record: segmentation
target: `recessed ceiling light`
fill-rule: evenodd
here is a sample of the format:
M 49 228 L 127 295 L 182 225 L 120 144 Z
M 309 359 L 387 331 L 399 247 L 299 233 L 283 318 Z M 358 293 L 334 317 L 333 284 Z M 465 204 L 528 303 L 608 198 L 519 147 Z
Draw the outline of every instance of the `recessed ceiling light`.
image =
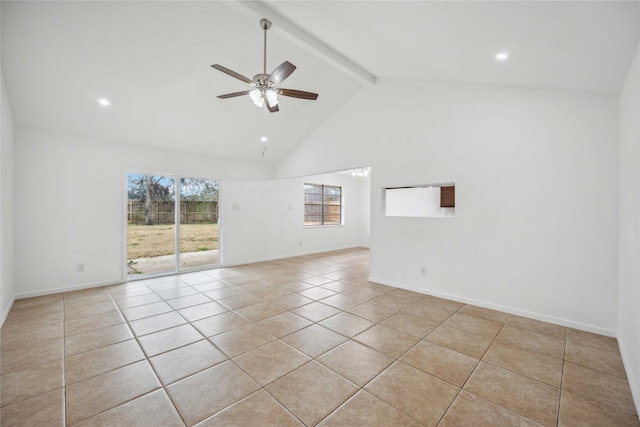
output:
M 510 56 L 508 52 L 499 52 L 495 55 L 495 59 L 499 61 L 506 61 L 509 57 Z
M 104 98 L 100 98 L 99 100 L 98 98 L 98 103 L 103 106 L 108 106 L 110 105 L 110 101 Z
M 265 136 L 262 136 L 260 140 L 262 141 L 260 142 L 267 142 L 268 140 L 269 139 Z

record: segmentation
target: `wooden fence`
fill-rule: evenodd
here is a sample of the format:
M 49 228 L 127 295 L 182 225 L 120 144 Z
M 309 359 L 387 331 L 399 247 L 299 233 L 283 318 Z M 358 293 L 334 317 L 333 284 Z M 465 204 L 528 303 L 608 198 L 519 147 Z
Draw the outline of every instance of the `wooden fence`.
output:
M 217 202 L 205 201 L 184 201 L 180 203 L 180 224 L 209 224 L 218 222 L 218 209 Z M 174 224 L 175 218 L 175 203 L 170 201 L 166 202 L 162 201 L 153 201 L 150 205 L 150 216 L 152 224 Z M 128 224 L 145 224 L 145 201 L 128 200 Z

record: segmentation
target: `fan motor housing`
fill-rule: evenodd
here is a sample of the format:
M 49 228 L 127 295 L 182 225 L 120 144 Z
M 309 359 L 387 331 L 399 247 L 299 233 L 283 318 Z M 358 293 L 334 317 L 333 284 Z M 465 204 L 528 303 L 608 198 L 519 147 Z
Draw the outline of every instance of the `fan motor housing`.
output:
M 258 74 L 253 77 L 253 79 L 257 87 L 263 87 L 265 86 L 270 87 L 274 86 L 274 83 L 269 81 L 270 74 Z

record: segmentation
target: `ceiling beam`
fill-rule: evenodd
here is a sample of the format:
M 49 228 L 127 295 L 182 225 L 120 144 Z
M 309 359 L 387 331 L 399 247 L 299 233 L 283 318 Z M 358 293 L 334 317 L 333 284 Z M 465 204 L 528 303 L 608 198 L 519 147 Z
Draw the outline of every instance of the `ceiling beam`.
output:
M 375 76 L 361 66 L 325 44 L 321 41 L 304 30 L 284 16 L 272 10 L 263 3 L 258 1 L 237 0 L 226 4 L 241 6 L 237 9 L 251 12 L 255 17 L 269 19 L 282 33 L 285 37 L 294 43 L 309 49 L 311 53 L 362 83 L 369 84 L 375 84 L 377 79 Z

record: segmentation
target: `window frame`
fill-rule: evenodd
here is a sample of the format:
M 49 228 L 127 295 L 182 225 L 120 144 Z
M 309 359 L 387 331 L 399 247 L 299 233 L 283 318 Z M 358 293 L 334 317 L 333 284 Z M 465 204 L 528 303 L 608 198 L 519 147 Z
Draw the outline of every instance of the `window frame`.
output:
M 344 225 L 344 210 L 343 187 L 339 185 L 325 184 L 320 184 L 308 182 L 304 182 L 304 210 L 303 227 L 327 227 L 340 226 Z M 325 188 L 339 189 L 339 204 L 331 204 L 326 200 L 328 196 L 325 191 Z M 320 221 L 308 219 L 308 206 L 320 206 Z M 339 206 L 339 222 L 332 221 L 330 224 L 328 219 L 331 215 L 328 213 L 329 207 L 335 207 Z M 320 203 L 316 203 L 308 202 L 308 195 L 320 195 Z M 307 188 L 312 186 L 320 189 L 320 192 L 309 192 Z

